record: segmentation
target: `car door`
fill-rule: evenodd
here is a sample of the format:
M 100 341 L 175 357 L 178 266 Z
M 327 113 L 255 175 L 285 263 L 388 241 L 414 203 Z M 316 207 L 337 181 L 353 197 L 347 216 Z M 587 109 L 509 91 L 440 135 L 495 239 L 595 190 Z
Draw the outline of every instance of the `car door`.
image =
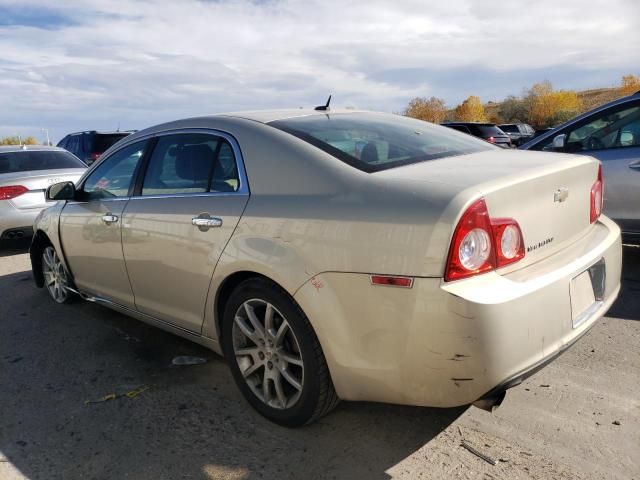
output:
M 83 182 L 79 185 L 76 200 L 68 202 L 63 208 L 60 218 L 60 235 L 66 258 L 77 286 L 81 290 L 131 308 L 135 307 L 132 289 L 127 274 L 122 251 L 121 234 L 121 218 L 133 188 L 135 174 L 145 151 L 147 141 L 140 141 L 120 149 L 112 154 L 91 171 Z
M 123 217 L 123 251 L 138 311 L 191 331 L 201 331 L 207 294 L 214 269 L 244 210 L 249 194 L 239 149 L 233 138 L 223 133 L 196 130 L 187 132 L 162 134 L 158 136 L 137 186 L 135 194 L 127 205 Z

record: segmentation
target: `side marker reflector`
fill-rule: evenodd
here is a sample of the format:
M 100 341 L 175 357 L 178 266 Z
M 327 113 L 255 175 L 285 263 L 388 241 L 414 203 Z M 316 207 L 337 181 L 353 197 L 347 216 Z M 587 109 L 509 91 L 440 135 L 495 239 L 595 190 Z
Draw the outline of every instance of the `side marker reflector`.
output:
M 378 275 L 370 275 L 372 285 L 392 286 L 397 287 L 408 288 L 412 288 L 413 284 L 413 278 L 411 277 L 396 276 Z

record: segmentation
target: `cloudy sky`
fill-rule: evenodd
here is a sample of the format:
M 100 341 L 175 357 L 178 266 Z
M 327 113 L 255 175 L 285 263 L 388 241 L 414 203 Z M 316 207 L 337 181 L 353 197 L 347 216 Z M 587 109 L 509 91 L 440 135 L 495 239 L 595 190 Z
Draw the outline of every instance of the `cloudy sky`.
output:
M 139 129 L 167 120 L 201 114 L 257 108 L 312 106 L 323 102 L 333 92 L 335 105 L 399 112 L 413 96 L 439 96 L 453 106 L 473 93 L 485 100 L 499 100 L 545 78 L 559 88 L 585 88 L 617 85 L 624 73 L 640 74 L 640 3 L 636 0 L 552 0 L 487 2 L 482 0 L 305 1 L 95 0 L 0 0 L 0 136 L 17 134 L 43 137 L 42 128 L 48 128 L 54 142 L 70 131 L 93 129 Z

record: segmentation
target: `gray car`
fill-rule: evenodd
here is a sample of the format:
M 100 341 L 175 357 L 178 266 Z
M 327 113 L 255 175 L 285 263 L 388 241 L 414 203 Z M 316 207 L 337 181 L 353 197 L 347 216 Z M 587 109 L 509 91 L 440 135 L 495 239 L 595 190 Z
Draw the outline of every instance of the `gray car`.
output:
M 604 212 L 619 224 L 623 233 L 623 241 L 640 245 L 640 92 L 637 93 L 617 100 L 581 115 L 521 146 L 522 150 L 535 150 L 554 151 L 587 155 L 597 158 L 602 162 L 605 187 L 604 192 Z
M 18 239 L 32 235 L 33 231 L 32 225 L 36 217 L 42 209 L 47 207 L 44 194 L 46 188 L 53 184 L 63 181 L 77 181 L 86 169 L 86 165 L 76 157 L 63 149 L 54 147 L 17 145 L 0 147 L 0 240 L 7 240 Z

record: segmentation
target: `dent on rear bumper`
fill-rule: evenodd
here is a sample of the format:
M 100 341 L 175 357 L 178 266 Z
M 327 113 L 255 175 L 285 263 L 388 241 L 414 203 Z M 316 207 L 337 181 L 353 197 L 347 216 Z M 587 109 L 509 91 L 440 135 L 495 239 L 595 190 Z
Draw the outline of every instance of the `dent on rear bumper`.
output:
M 445 407 L 469 404 L 506 381 L 542 363 L 565 348 L 588 330 L 607 311 L 619 292 L 621 257 L 620 231 L 613 222 L 604 218 L 588 235 L 566 250 L 535 264 L 505 276 L 492 273 L 448 284 L 437 278 L 416 278 L 412 289 L 371 285 L 368 274 L 328 272 L 318 275 L 299 290 L 294 296 L 308 316 L 321 342 L 338 395 L 344 399 Z M 576 328 L 572 328 L 569 281 L 601 258 L 605 259 L 607 272 L 604 303 L 589 319 Z

